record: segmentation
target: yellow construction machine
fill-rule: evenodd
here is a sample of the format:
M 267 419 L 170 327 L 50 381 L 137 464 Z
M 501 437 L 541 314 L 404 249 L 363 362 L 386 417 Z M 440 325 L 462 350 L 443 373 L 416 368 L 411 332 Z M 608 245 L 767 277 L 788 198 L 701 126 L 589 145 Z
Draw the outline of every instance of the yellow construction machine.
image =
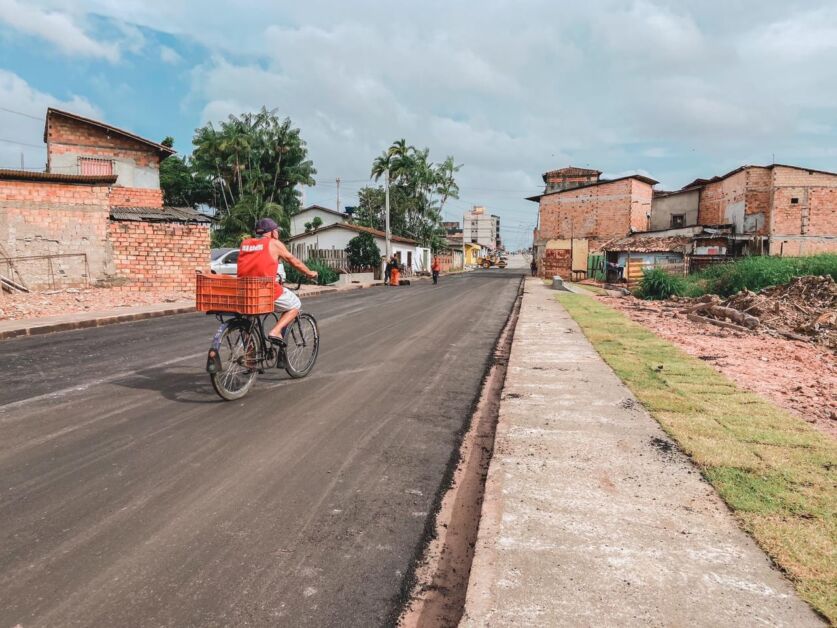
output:
M 505 257 L 502 257 L 496 254 L 484 256 L 478 258 L 477 265 L 485 269 L 489 269 L 493 266 L 497 266 L 499 268 L 505 268 L 507 264 L 507 261 Z

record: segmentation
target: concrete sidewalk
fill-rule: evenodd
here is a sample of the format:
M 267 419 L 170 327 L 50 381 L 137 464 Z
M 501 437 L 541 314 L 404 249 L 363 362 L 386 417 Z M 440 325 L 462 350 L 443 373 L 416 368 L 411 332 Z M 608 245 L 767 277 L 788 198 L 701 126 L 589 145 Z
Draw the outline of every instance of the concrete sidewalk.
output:
M 791 584 L 779 573 L 747 534 L 740 530 L 723 502 L 593 349 L 580 330 L 540 280 L 528 280 L 513 343 L 465 609 L 463 626 L 614 626 L 637 625 L 672 626 L 822 626 L 821 620 L 795 593 Z
M 0 340 L 21 336 L 26 336 L 108 325 L 125 322 L 129 322 L 164 316 L 187 313 L 196 311 L 194 300 L 168 303 L 151 304 L 132 307 L 121 307 L 95 311 L 86 311 L 35 318 L 0 321 Z M 382 285 L 382 281 L 363 284 L 350 284 L 338 286 L 323 286 L 303 285 L 297 293 L 302 298 L 310 298 L 326 294 L 372 287 Z

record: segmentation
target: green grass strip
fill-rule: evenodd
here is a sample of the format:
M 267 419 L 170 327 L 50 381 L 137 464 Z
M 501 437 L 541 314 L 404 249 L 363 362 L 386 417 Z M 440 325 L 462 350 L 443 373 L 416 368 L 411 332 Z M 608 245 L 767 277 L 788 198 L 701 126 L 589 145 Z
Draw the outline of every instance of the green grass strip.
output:
M 833 623 L 837 625 L 837 441 L 811 428 L 805 422 L 755 394 L 738 389 L 732 381 L 615 310 L 586 295 L 563 293 L 555 296 L 577 322 L 595 348 L 664 429 L 693 460 L 732 510 L 742 526 L 790 577 L 801 596 Z

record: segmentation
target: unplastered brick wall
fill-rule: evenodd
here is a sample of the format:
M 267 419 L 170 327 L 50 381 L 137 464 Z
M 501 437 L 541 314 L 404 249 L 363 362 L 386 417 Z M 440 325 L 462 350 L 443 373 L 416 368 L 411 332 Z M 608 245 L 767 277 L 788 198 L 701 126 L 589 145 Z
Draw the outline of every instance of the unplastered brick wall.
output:
M 653 186 L 633 179 L 624 179 L 618 181 L 568 190 L 560 193 L 545 195 L 540 199 L 539 236 L 543 239 L 587 238 L 602 241 L 629 234 L 633 222 L 638 230 L 644 230 L 639 220 L 645 221 L 645 213 L 650 210 Z M 591 244 L 590 251 L 595 250 Z
M 770 254 L 782 256 L 802 256 L 815 255 L 821 253 L 837 253 L 837 238 L 828 238 L 812 236 L 806 237 L 786 238 L 780 237 L 772 238 L 770 246 Z
M 116 185 L 128 189 L 137 189 L 121 203 L 137 205 L 145 202 L 141 194 L 141 189 L 160 190 L 159 173 L 160 158 L 165 155 L 160 148 L 106 129 L 94 124 L 68 118 L 54 111 L 48 117 L 47 130 L 48 171 L 57 174 L 86 174 L 82 170 L 82 160 L 92 159 L 105 162 L 95 166 L 117 176 Z M 148 202 L 152 207 L 157 205 L 153 198 Z
M 631 186 L 630 222 L 631 230 L 635 232 L 646 231 L 650 229 L 650 224 L 651 206 L 653 194 L 653 187 L 645 182 L 630 178 Z
M 159 168 L 160 157 L 156 149 L 146 144 L 120 135 L 110 134 L 104 129 L 90 124 L 53 114 L 50 118 L 47 131 L 48 164 L 57 156 L 70 153 L 75 154 L 81 153 L 92 156 L 129 159 L 139 166 L 144 167 Z
M 698 215 L 698 224 L 722 224 L 726 223 L 725 214 L 728 207 L 739 203 L 745 203 L 747 184 L 747 171 L 743 170 L 722 180 L 708 184 L 701 190 Z
M 115 186 L 111 189 L 110 198 L 110 207 L 163 207 L 163 201 L 162 190 L 158 188 L 134 188 Z
M 571 277 L 570 267 L 571 263 L 571 251 L 568 249 L 554 249 L 548 248 L 544 250 L 543 256 L 540 261 L 538 271 L 540 276 L 544 278 L 550 278 L 556 276 L 569 280 Z
M 773 234 L 777 239 L 782 236 L 806 236 L 810 237 L 837 236 L 837 175 L 780 166 L 775 166 L 773 174 L 774 193 L 773 198 Z
M 109 185 L 96 185 L 4 180 L 0 180 L 0 244 L 4 255 L 15 259 L 11 269 L 8 262 L 0 267 L 0 272 L 7 272 L 31 289 L 74 286 L 107 282 L 114 270 L 108 238 L 109 205 L 108 200 Z
M 109 229 L 117 275 L 124 281 L 123 289 L 139 291 L 154 288 L 175 291 L 193 292 L 195 285 L 195 270 L 200 269 L 207 273 L 210 245 L 209 229 L 206 225 L 125 221 L 111 221 Z

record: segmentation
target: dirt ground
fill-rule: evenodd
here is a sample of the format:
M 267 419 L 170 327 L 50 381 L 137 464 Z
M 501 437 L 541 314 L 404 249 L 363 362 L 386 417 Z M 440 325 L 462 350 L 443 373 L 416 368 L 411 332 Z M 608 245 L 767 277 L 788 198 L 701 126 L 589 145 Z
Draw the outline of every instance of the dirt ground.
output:
M 837 355 L 827 348 L 813 343 L 776 337 L 762 332 L 742 332 L 723 329 L 689 320 L 679 312 L 676 304 L 645 301 L 630 297 L 601 297 L 596 298 L 619 310 L 693 356 L 705 361 L 743 388 L 764 396 L 780 406 L 798 415 L 817 429 L 837 437 Z
M 0 295 L 0 320 L 15 320 L 30 319 L 60 314 L 67 314 L 88 311 L 108 310 L 115 308 L 193 300 L 194 292 L 185 293 L 181 292 L 157 290 L 141 291 L 129 291 L 106 288 L 89 288 L 87 289 L 69 289 L 27 293 L 7 294 Z

